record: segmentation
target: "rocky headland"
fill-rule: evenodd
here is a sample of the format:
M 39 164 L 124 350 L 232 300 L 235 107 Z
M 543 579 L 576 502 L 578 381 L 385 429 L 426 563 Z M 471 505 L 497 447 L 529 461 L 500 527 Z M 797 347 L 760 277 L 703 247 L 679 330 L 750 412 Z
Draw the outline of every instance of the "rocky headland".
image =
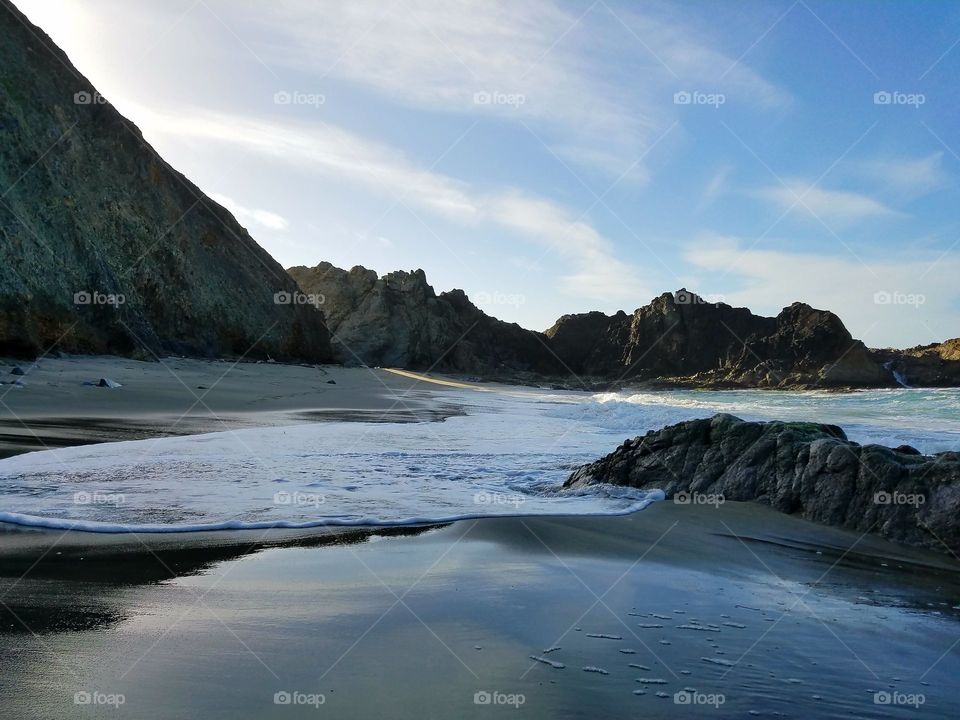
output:
M 229 212 L 208 197 L 158 155 L 132 123 L 124 117 L 73 66 L 67 56 L 8 0 L 0 0 L 0 333 L 0 356 L 32 357 L 49 352 L 112 354 L 149 358 L 161 353 L 316 361 L 330 360 L 329 339 L 322 312 L 310 304 L 283 301 L 298 292 L 295 283 L 272 257 L 257 244 Z
M 565 315 L 542 334 L 492 318 L 475 306 L 461 289 L 435 294 L 422 270 L 394 272 L 383 276 L 358 265 L 347 272 L 326 262 L 313 267 L 296 266 L 288 270 L 305 293 L 322 295 L 337 359 L 347 364 L 387 365 L 476 375 L 519 382 L 544 382 L 573 389 L 607 389 L 629 384 L 672 387 L 805 389 L 898 387 L 904 385 L 954 386 L 960 384 L 960 340 L 914 350 L 872 350 L 853 337 L 836 314 L 797 302 L 784 309 L 775 317 L 766 317 L 723 303 L 712 303 L 685 289 L 661 295 L 629 314 L 623 311 L 610 315 L 598 312 Z

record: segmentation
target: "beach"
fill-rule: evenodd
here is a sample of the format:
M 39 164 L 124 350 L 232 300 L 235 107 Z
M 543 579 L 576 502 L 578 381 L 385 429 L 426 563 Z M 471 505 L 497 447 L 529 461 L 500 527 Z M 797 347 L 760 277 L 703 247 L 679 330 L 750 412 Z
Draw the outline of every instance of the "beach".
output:
M 367 533 L 360 531 L 282 536 L 171 539 L 32 532 L 3 553 L 4 713 L 41 718 L 97 717 L 491 717 L 746 717 L 751 711 L 762 717 L 947 717 L 954 706 L 960 582 L 953 562 L 876 540 L 805 523 L 750 504 L 698 509 L 662 503 L 623 518 L 474 520 L 441 527 Z M 118 708 L 75 706 L 76 693 L 124 699 Z M 885 694 L 923 700 L 917 707 L 882 704 Z M 274 704 L 276 693 L 290 693 L 301 705 Z
M 30 718 L 311 717 L 483 718 L 490 717 L 798 717 L 809 718 L 946 717 L 954 706 L 953 680 L 960 668 L 960 566 L 951 555 L 897 546 L 876 537 L 820 526 L 748 502 L 701 505 L 655 502 L 637 513 L 559 517 L 544 512 L 392 527 L 271 528 L 169 533 L 71 531 L 4 524 L 0 540 L 0 707 L 4 715 Z M 313 426 L 345 433 L 344 420 L 366 422 L 372 438 L 402 422 L 432 443 L 437 429 L 477 411 L 463 382 L 447 386 L 385 371 L 251 364 L 228 370 L 223 363 L 177 360 L 176 379 L 161 365 L 105 358 L 44 361 L 25 387 L 4 396 L 8 450 L 17 451 L 16 422 L 48 421 L 38 433 L 52 447 L 181 433 L 169 425 L 194 405 L 199 384 L 212 388 L 203 407 L 190 410 L 190 432 Z M 116 390 L 81 385 L 101 372 L 125 386 Z M 565 417 L 573 411 L 554 397 L 545 406 Z M 493 405 L 484 410 L 496 419 L 515 405 Z M 616 444 L 619 425 L 595 441 Z M 483 401 L 505 389 L 486 385 Z
M 26 375 L 20 378 L 9 375 L 13 360 L 0 365 L 6 381 L 22 380 L 27 386 L 0 385 L 0 458 L 27 451 L 76 445 L 107 440 L 124 440 L 326 420 L 407 421 L 440 417 L 456 410 L 439 408 L 437 402 L 425 403 L 423 385 L 395 373 L 357 368 L 169 358 L 154 362 L 105 357 L 45 358 L 37 363 L 19 363 Z M 119 383 L 124 387 L 115 389 L 94 386 L 102 377 Z

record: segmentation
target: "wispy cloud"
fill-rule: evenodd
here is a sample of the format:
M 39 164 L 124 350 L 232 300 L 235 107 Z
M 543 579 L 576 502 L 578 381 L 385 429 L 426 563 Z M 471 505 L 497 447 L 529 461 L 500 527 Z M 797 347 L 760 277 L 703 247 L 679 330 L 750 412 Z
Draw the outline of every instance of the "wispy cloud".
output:
M 960 301 L 960 288 L 954 279 L 960 275 L 960 259 L 934 254 L 888 257 L 881 261 L 861 261 L 809 253 L 750 249 L 741 252 L 741 247 L 750 245 L 735 237 L 705 235 L 687 248 L 685 259 L 704 273 L 697 288 L 700 292 L 724 294 L 727 302 L 771 314 L 797 300 L 838 313 L 852 334 L 874 347 L 918 344 L 960 335 L 957 319 L 957 306 Z M 717 272 L 737 277 L 740 289 L 731 292 L 725 287 L 712 287 L 710 278 Z
M 782 184 L 777 184 L 755 191 L 754 195 L 772 202 L 782 210 L 800 214 L 830 223 L 847 224 L 871 218 L 895 216 L 899 213 L 873 197 L 857 192 L 827 189 L 796 179 L 791 179 Z
M 532 124 L 560 154 L 577 163 L 618 176 L 675 119 L 674 92 L 692 88 L 724 90 L 759 108 L 777 107 L 788 101 L 789 95 L 745 65 L 706 44 L 703 29 L 686 24 L 682 15 L 657 16 L 639 9 L 625 10 L 600 2 L 575 8 L 546 0 L 462 0 L 447 3 L 413 0 L 391 3 L 336 2 L 319 4 L 310 0 L 291 0 L 275 5 L 268 15 L 231 2 L 232 13 L 249 12 L 248 21 L 271 27 L 272 39 L 259 39 L 255 51 L 269 63 L 298 70 L 321 92 L 335 80 L 363 85 L 399 104 L 435 111 L 471 114 L 503 121 Z M 646 178 L 642 164 L 630 175 Z M 211 0 L 212 7 L 220 7 L 226 0 Z
M 351 182 L 384 196 L 388 201 L 398 199 L 410 207 L 465 226 L 489 224 L 511 231 L 541 247 L 544 256 L 560 258 L 571 270 L 559 280 L 567 293 L 605 301 L 628 301 L 642 284 L 637 269 L 616 257 L 613 243 L 599 233 L 585 217 L 579 217 L 557 202 L 512 188 L 480 189 L 460 180 L 418 166 L 399 151 L 323 122 L 316 125 L 284 124 L 209 113 L 161 115 L 141 107 L 135 112 L 146 134 L 175 135 L 228 144 L 270 160 L 291 164 L 338 182 Z M 241 207 L 229 198 L 222 198 L 238 216 L 258 212 Z
M 947 186 L 951 180 L 943 167 L 943 152 L 937 152 L 918 158 L 902 157 L 884 157 L 850 163 L 851 174 L 863 181 L 872 184 L 883 192 L 908 200 L 928 194 Z
M 275 213 L 266 210 L 246 207 L 238 203 L 230 197 L 217 193 L 212 192 L 208 194 L 213 200 L 227 209 L 242 223 L 252 222 L 264 228 L 271 230 L 286 230 L 289 226 L 288 221 L 283 217 Z

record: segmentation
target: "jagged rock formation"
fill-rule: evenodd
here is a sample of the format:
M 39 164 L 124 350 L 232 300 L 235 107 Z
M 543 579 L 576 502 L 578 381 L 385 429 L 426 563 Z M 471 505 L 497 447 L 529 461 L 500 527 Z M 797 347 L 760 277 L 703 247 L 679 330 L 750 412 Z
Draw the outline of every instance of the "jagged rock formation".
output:
M 489 317 L 473 305 L 460 289 L 435 295 L 422 270 L 391 273 L 380 278 L 374 271 L 357 266 L 346 272 L 325 262 L 312 269 L 301 266 L 288 269 L 305 293 L 323 295 L 329 325 L 336 337 L 338 358 L 345 362 L 453 371 L 516 379 L 528 372 L 577 389 L 641 382 L 673 386 L 765 388 L 897 387 L 896 358 L 909 365 L 917 380 L 940 379 L 933 384 L 960 384 L 960 373 L 952 377 L 942 369 L 952 367 L 949 352 L 957 353 L 958 341 L 943 344 L 944 351 L 921 348 L 911 351 L 872 351 L 851 336 L 837 315 L 796 302 L 774 318 L 755 315 L 747 309 L 706 301 L 686 289 L 663 294 L 631 314 L 593 312 L 563 316 L 542 335 Z M 921 375 L 920 368 L 933 368 Z
M 306 294 L 322 295 L 337 358 L 345 363 L 404 367 L 411 369 L 433 369 L 471 373 L 494 374 L 531 372 L 541 375 L 558 375 L 564 372 L 542 335 L 488 316 L 471 303 L 462 290 L 454 290 L 437 295 L 429 284 L 423 271 L 389 273 L 379 279 L 375 272 L 358 266 L 347 271 L 322 263 L 314 268 L 294 267 L 288 271 Z
M 719 387 L 877 386 L 894 384 L 893 375 L 871 357 L 862 342 L 853 339 L 836 315 L 796 302 L 774 318 L 758 316 L 743 308 L 735 308 L 723 303 L 709 303 L 683 288 L 675 293 L 665 293 L 630 315 L 622 312 L 612 316 L 596 313 L 564 316 L 546 332 L 553 346 L 569 367 L 579 374 L 643 380 L 659 379 L 674 384 Z
M 946 552 L 945 544 L 956 551 L 960 546 L 960 452 L 925 457 L 912 448 L 891 449 L 877 445 L 862 446 L 849 440 L 837 426 L 791 422 L 747 422 L 726 413 L 711 418 L 684 422 L 629 440 L 606 457 L 575 470 L 564 486 L 579 487 L 601 482 L 647 489 L 659 488 L 676 501 L 698 502 L 698 498 L 761 502 L 785 513 L 798 514 L 809 520 L 862 532 L 874 532 L 896 541 Z
M 960 385 L 960 337 L 942 343 L 920 346 L 904 350 L 885 349 L 872 351 L 878 360 L 904 385 L 922 387 L 955 387 Z
M 0 0 L 0 356 L 30 356 L 50 350 L 149 356 L 152 352 L 259 357 L 324 361 L 331 356 L 322 313 L 309 304 L 276 304 L 274 293 L 296 293 L 296 284 L 224 209 L 203 195 L 197 187 L 161 159 L 142 137 L 138 129 L 120 115 L 71 64 L 66 55 L 7 0 Z

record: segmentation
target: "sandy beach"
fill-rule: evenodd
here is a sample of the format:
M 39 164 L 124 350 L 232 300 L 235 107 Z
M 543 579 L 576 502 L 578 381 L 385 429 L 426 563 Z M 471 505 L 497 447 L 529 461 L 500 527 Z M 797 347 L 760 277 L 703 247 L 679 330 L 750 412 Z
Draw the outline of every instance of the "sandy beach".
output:
M 715 507 L 660 503 L 623 517 L 508 517 L 418 527 L 101 534 L 4 526 L 0 538 L 0 707 L 2 714 L 27 718 L 122 717 L 380 717 L 413 718 L 761 717 L 833 718 L 946 717 L 954 705 L 953 679 L 960 670 L 960 566 L 948 555 L 906 548 L 873 537 L 815 525 L 753 504 L 729 503 Z M 223 363 L 177 360 L 163 365 L 101 358 L 48 360 L 27 375 L 28 387 L 6 391 L 5 452 L 138 437 L 329 420 L 436 421 L 462 413 L 462 382 L 443 385 L 385 371 L 250 364 L 227 370 Z M 105 374 L 124 386 L 106 390 L 81 384 Z
M 625 518 L 481 520 L 401 532 L 277 534 L 179 539 L 19 532 L 15 543 L 3 538 L 3 705 L 21 717 L 86 717 L 73 701 L 78 692 L 123 697 L 117 717 L 312 717 L 483 718 L 495 713 L 535 718 L 638 717 L 802 717 L 806 718 L 947 717 L 953 704 L 960 582 L 955 565 L 937 557 L 805 523 L 756 506 L 730 504 L 716 510 L 661 503 Z M 877 705 L 877 693 L 923 696 L 919 707 Z M 299 708 L 274 703 L 276 693 L 298 694 Z M 686 687 L 696 691 L 686 705 L 674 697 Z
M 43 359 L 37 363 L 0 363 L 2 378 L 8 381 L 21 380 L 26 386 L 0 385 L 0 458 L 22 452 L 112 440 L 125 440 L 327 420 L 406 421 L 441 418 L 457 410 L 425 399 L 426 385 L 413 378 L 376 369 L 166 358 L 159 362 L 87 356 Z M 115 389 L 93 386 L 103 377 L 123 385 Z M 22 378 L 8 374 L 17 365 L 26 373 Z

